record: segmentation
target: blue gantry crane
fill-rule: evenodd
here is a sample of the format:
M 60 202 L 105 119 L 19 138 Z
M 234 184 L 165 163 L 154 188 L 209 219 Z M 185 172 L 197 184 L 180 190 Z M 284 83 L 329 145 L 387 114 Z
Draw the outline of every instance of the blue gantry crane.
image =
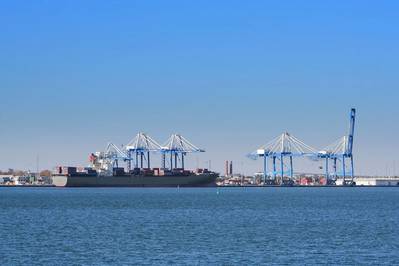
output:
M 356 113 L 356 109 L 352 107 L 350 114 L 350 121 L 349 130 L 347 135 L 342 137 L 333 143 L 329 145 L 319 152 L 318 157 L 325 159 L 325 174 L 327 179 L 330 179 L 329 162 L 331 159 L 333 162 L 333 175 L 336 180 L 340 176 L 342 176 L 344 185 L 353 184 L 354 180 L 354 167 L 353 150 L 355 127 Z M 341 162 L 342 172 L 338 171 L 337 166 L 337 162 Z M 346 159 L 350 159 L 350 168 L 348 172 L 347 168 Z M 350 174 L 351 180 L 347 180 L 347 175 Z
M 293 157 L 303 157 L 307 156 L 311 157 L 317 154 L 317 150 L 295 137 L 287 132 L 285 132 L 265 145 L 259 148 L 254 152 L 248 155 L 251 159 L 256 159 L 259 157 L 263 157 L 263 175 L 265 184 L 268 183 L 277 183 L 284 184 L 284 176 L 289 176 L 292 181 L 294 173 L 293 162 Z M 273 168 L 271 172 L 269 171 L 268 162 L 271 158 Z M 286 166 L 285 161 L 285 157 L 289 157 L 289 166 Z M 277 159 L 280 163 L 280 171 L 277 171 Z M 276 180 L 279 174 L 280 180 Z M 284 169 L 288 169 L 288 171 L 284 171 Z
M 127 162 L 127 171 L 130 172 L 134 162 L 134 169 L 144 169 L 144 167 L 151 168 L 150 157 L 150 153 L 161 153 L 162 157 L 162 165 L 163 169 L 166 169 L 166 155 L 170 155 L 170 170 L 179 168 L 179 170 L 184 170 L 185 164 L 184 158 L 188 153 L 205 152 L 205 150 L 199 148 L 179 134 L 172 134 L 163 146 L 162 146 L 155 140 L 145 133 L 139 132 L 122 150 L 112 143 L 108 143 L 105 151 L 90 155 L 93 162 L 100 163 L 107 166 L 107 169 L 111 169 L 115 167 L 119 167 L 119 161 Z M 146 160 L 146 166 L 143 164 Z M 180 162 L 180 169 L 178 163 L 178 162 Z
M 123 161 L 126 162 L 130 160 L 128 156 L 123 150 L 119 148 L 114 144 L 110 142 L 109 142 L 104 152 L 101 152 L 97 154 L 98 158 L 108 162 L 109 163 L 111 167 L 119 167 L 119 161 Z
M 127 167 L 129 172 L 131 169 L 131 163 L 133 160 L 135 164 L 135 168 L 144 168 L 144 160 L 148 161 L 147 162 L 147 168 L 151 168 L 150 159 L 150 152 L 158 152 L 162 151 L 161 146 L 153 139 L 145 133 L 139 132 L 136 137 L 127 144 L 125 148 L 127 152 L 128 158 L 129 158 Z M 132 156 L 135 155 L 135 157 Z
M 283 184 L 284 180 L 284 176 L 289 176 L 292 180 L 294 175 L 293 164 L 293 157 L 307 157 L 312 160 L 316 160 L 325 159 L 325 172 L 327 183 L 330 181 L 329 165 L 329 161 L 333 160 L 334 174 L 336 180 L 340 174 L 343 178 L 343 184 L 345 185 L 353 183 L 354 177 L 354 171 L 353 148 L 356 111 L 356 110 L 352 107 L 350 115 L 350 122 L 349 133 L 332 144 L 320 151 L 318 151 L 290 134 L 286 132 L 277 137 L 248 156 L 253 159 L 263 157 L 263 172 L 265 183 L 277 183 L 278 174 L 281 179 L 279 183 Z M 342 174 L 337 169 L 337 162 L 341 162 L 342 166 Z M 268 162 L 271 158 L 273 167 L 272 171 L 269 171 Z M 350 159 L 350 170 L 347 171 L 346 159 Z M 286 166 L 284 161 L 285 157 L 289 157 L 289 166 Z M 277 160 L 280 161 L 280 171 L 277 171 Z M 346 180 L 348 173 L 350 174 L 352 180 Z M 287 173 L 284 169 L 288 169 Z
M 189 153 L 204 152 L 206 151 L 197 147 L 186 139 L 180 134 L 172 134 L 170 137 L 162 147 L 162 165 L 165 170 L 166 166 L 166 155 L 168 154 L 170 157 L 170 170 L 178 168 L 178 160 L 180 160 L 181 166 L 180 168 L 184 170 L 185 165 L 184 164 L 184 157 Z

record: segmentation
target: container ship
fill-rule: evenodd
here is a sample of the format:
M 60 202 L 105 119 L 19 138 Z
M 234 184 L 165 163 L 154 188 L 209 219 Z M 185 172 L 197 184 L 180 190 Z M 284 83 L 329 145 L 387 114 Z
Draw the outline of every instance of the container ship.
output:
M 194 187 L 215 186 L 219 174 L 206 169 L 186 170 L 184 163 L 185 157 L 188 153 L 199 152 L 204 152 L 204 150 L 198 148 L 178 134 L 173 134 L 163 147 L 144 133 L 139 133 L 129 144 L 124 147 L 120 148 L 109 142 L 104 152 L 98 152 L 90 154 L 89 159 L 90 163 L 90 167 L 71 167 L 59 166 L 55 167 L 52 177 L 53 186 L 61 187 Z M 162 167 L 156 168 L 150 168 L 150 154 L 158 152 L 161 156 Z M 125 167 L 120 167 L 121 161 L 127 164 Z
M 113 168 L 113 175 L 105 175 L 99 174 L 96 170 L 89 168 L 78 171 L 76 167 L 58 167 L 53 176 L 53 185 L 60 187 L 187 187 L 210 186 L 214 186 L 218 174 L 207 170 L 208 169 L 197 169 L 197 171 L 191 171 L 175 169 L 173 171 L 167 170 L 163 170 L 155 168 L 151 169 L 135 169 L 126 173 L 124 168 Z

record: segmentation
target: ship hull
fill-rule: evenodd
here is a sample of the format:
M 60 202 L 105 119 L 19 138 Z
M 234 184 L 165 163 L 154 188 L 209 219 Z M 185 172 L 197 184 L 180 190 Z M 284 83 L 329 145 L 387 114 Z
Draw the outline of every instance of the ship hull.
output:
M 175 176 L 154 176 L 132 175 L 110 176 L 101 176 L 67 175 L 53 175 L 53 184 L 58 187 L 179 187 L 192 187 L 215 186 L 215 182 L 218 175 L 214 173 L 208 173 L 210 174 L 205 174 L 182 176 L 177 175 Z

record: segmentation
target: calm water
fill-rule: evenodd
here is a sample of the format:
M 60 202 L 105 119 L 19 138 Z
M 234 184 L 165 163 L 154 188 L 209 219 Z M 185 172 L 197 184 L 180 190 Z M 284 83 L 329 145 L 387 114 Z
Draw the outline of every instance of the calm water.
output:
M 217 188 L 203 189 L 110 189 L 0 188 L 0 265 L 37 265 L 160 264 L 221 265 L 272 264 L 384 264 L 388 265 L 399 264 L 399 188 L 222 188 L 217 194 Z

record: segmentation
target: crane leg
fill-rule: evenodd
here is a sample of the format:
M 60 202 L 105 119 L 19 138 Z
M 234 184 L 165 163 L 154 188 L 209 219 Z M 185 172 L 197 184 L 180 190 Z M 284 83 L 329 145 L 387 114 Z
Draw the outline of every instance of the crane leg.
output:
M 264 178 L 264 183 L 266 183 L 267 173 L 267 157 L 268 156 L 264 155 L 264 162 L 263 166 L 264 170 L 263 176 Z
M 290 157 L 290 176 L 292 181 L 293 179 L 294 174 L 293 167 L 293 159 L 291 155 Z
M 127 168 L 127 172 L 130 173 L 131 167 L 131 153 L 130 149 L 127 153 L 128 155 Z
M 345 185 L 346 177 L 346 169 L 345 160 L 345 156 L 343 156 L 342 159 L 342 163 L 343 177 L 343 181 Z
M 354 164 L 353 155 L 351 155 L 351 173 L 352 183 L 354 180 Z
M 280 158 L 280 164 L 281 170 L 280 168 L 281 172 L 281 184 L 283 184 L 284 172 L 284 166 L 283 155 L 281 155 Z
M 173 154 L 171 151 L 170 156 L 170 170 L 173 170 Z
M 326 157 L 326 167 L 325 165 L 326 169 L 326 173 L 325 171 L 326 179 L 326 184 L 328 184 L 329 176 L 329 164 L 328 159 L 330 158 Z
M 162 166 L 164 170 L 166 167 L 166 157 L 165 153 L 162 153 Z
M 276 171 L 276 158 L 277 157 L 273 156 L 273 174 L 274 182 L 276 182 L 276 176 L 277 172 Z
M 337 178 L 337 158 L 334 158 L 334 174 L 336 180 Z

